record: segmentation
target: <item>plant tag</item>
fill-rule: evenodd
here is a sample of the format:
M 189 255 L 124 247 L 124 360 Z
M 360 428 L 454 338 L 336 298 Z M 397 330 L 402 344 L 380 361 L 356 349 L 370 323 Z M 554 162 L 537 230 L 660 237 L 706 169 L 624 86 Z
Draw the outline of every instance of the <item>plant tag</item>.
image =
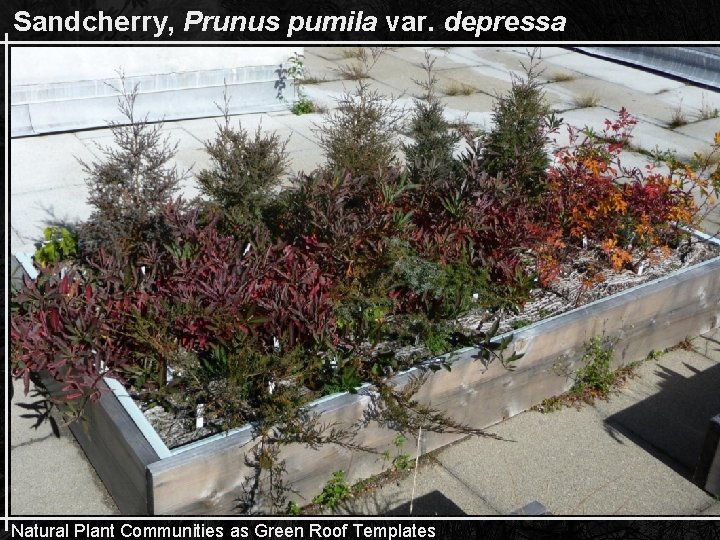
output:
M 103 375 L 107 372 L 107 368 L 105 362 L 101 359 L 99 362 L 99 375 Z M 98 354 L 97 350 L 93 349 L 90 351 L 97 356 Z
M 588 247 L 588 240 L 586 236 L 584 235 L 583 234 L 582 243 L 582 248 L 585 249 Z
M 200 429 L 203 428 L 204 424 L 204 404 L 198 404 L 196 410 L 196 429 Z
M 642 262 L 640 262 L 637 268 L 636 273 L 639 277 L 640 276 L 643 274 L 645 265 L 644 261 Z
M 280 342 L 278 338 L 274 336 L 273 337 L 273 348 L 276 352 L 280 351 Z
M 479 293 L 473 293 L 472 298 L 473 302 L 477 302 L 479 299 Z

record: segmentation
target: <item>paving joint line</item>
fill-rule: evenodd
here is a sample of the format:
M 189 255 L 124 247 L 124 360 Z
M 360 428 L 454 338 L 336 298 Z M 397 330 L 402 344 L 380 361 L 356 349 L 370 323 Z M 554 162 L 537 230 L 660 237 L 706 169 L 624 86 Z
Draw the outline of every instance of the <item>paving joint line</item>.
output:
M 459 482 L 462 486 L 466 488 L 475 496 L 495 512 L 499 515 L 504 514 L 486 499 L 483 495 L 456 473 L 440 461 L 435 455 L 432 456 L 428 456 L 428 461 L 440 466 L 445 471 L 454 479 Z

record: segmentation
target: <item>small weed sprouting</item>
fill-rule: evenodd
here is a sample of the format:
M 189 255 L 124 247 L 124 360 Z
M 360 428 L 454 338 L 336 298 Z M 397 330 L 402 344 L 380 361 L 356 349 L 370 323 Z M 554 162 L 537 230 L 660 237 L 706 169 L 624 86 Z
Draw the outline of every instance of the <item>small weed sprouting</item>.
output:
M 567 82 L 575 80 L 576 76 L 572 74 L 565 72 L 557 72 L 548 76 L 547 80 L 551 83 Z
M 285 511 L 285 514 L 289 516 L 298 516 L 302 515 L 302 508 L 294 501 L 289 501 L 287 507 Z
M 367 71 L 363 65 L 356 63 L 350 63 L 352 64 L 343 65 L 337 68 L 336 67 L 337 71 L 342 78 L 347 80 L 358 81 L 369 77 L 369 71 Z
M 598 106 L 600 102 L 600 98 L 595 94 L 582 94 L 584 95 L 575 96 L 573 100 L 573 105 L 577 108 L 590 108 Z
M 668 148 L 663 150 L 657 145 L 651 150 L 647 150 L 633 145 L 629 145 L 628 149 L 637 152 L 650 158 L 656 166 L 667 163 L 667 164 L 671 164 L 677 161 L 676 153 L 672 150 Z
M 313 503 L 321 507 L 333 510 L 337 508 L 341 503 L 352 496 L 352 488 L 347 484 L 344 470 L 340 470 L 333 473 L 332 477 L 323 488 L 322 492 L 313 499 Z
M 309 114 L 315 112 L 320 112 L 319 109 L 311 99 L 306 95 L 302 85 L 320 82 L 320 79 L 312 79 L 306 76 L 305 68 L 304 55 L 296 52 L 288 60 L 289 66 L 287 70 L 288 75 L 292 78 L 294 91 L 294 102 L 291 108 L 291 112 L 296 115 Z
M 386 49 L 382 47 L 357 47 L 357 48 L 343 51 L 344 57 L 353 61 L 347 64 L 341 65 L 335 69 L 342 79 L 358 81 L 368 78 L 372 69 L 378 61 Z
M 706 94 L 704 92 L 702 95 L 701 105 L 698 111 L 700 120 L 707 120 L 716 118 L 720 117 L 720 111 L 717 107 L 713 107 L 707 100 Z
M 695 347 L 693 343 L 692 342 L 691 338 L 687 337 L 681 341 L 676 345 L 673 348 L 681 350 L 690 351 L 695 351 Z
M 517 319 L 513 320 L 510 324 L 511 328 L 515 330 L 528 326 L 532 324 L 532 320 L 520 318 L 522 319 Z
M 673 109 L 670 121 L 668 122 L 668 126 L 671 130 L 685 125 L 689 122 L 687 116 L 682 107 L 682 102 Z
M 317 108 L 313 101 L 308 98 L 303 96 L 296 101 L 291 108 L 291 112 L 296 115 L 311 114 L 309 113 L 317 112 Z
M 363 47 L 357 47 L 344 49 L 341 52 L 342 57 L 347 60 L 356 59 L 361 59 L 365 53 L 363 51 Z
M 556 412 L 562 409 L 567 405 L 567 401 L 564 396 L 554 396 L 544 399 L 541 404 L 532 406 L 530 410 L 539 412 L 544 413 Z
M 447 96 L 469 96 L 477 92 L 477 88 L 469 84 L 461 82 L 454 81 L 450 81 L 445 85 L 443 89 L 443 93 Z
M 559 363 L 555 365 L 556 371 L 573 379 L 574 383 L 570 390 L 564 394 L 545 399 L 538 405 L 534 406 L 530 409 L 544 413 L 558 411 L 565 407 L 574 406 L 578 408 L 583 403 L 592 405 L 596 399 L 607 399 L 612 392 L 634 375 L 639 362 L 633 362 L 614 371 L 611 366 L 614 353 L 613 342 L 606 339 L 594 338 L 585 346 L 585 352 L 581 360 L 585 364 L 573 374 L 567 373 L 561 368 Z
M 392 461 L 392 469 L 396 471 L 403 471 L 411 469 L 414 465 L 414 461 L 408 453 L 402 452 L 403 448 L 408 439 L 402 434 L 398 434 L 393 442 L 394 445 L 397 450 L 397 454 Z
M 606 396 L 611 386 L 616 379 L 614 371 L 612 370 L 611 363 L 613 359 L 613 348 L 611 343 L 594 337 L 586 347 L 586 351 L 581 360 L 585 365 L 575 373 L 575 381 L 570 391 L 571 393 L 583 398 L 588 394 L 593 397 L 602 397 Z

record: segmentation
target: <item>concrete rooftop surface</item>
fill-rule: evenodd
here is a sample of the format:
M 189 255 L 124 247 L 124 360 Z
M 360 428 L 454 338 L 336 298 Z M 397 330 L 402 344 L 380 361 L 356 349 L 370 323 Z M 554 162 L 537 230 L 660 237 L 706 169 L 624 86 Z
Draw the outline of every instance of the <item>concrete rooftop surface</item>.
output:
M 488 429 L 506 440 L 470 437 L 423 458 L 416 476 L 413 471 L 391 479 L 367 495 L 350 501 L 338 511 L 363 514 L 407 515 L 411 496 L 415 515 L 507 515 L 537 500 L 553 515 L 656 515 L 720 516 L 720 501 L 691 482 L 709 418 L 720 411 L 720 332 L 714 331 L 640 365 L 635 376 L 606 402 L 549 413 L 527 411 Z M 542 47 L 542 82 L 549 103 L 565 121 L 577 127 L 592 126 L 598 131 L 624 107 L 639 119 L 627 163 L 645 165 L 652 153 L 671 149 L 684 159 L 707 151 L 715 133 L 720 131 L 720 117 L 708 113 L 720 108 L 720 93 L 559 47 Z M 56 417 L 46 417 L 47 404 L 34 393 L 24 396 L 21 383 L 15 381 L 10 413 L 10 514 L 17 516 L 54 515 L 116 515 L 118 510 L 68 429 Z M 32 253 L 48 224 L 76 223 L 90 216 L 84 175 L 78 159 L 89 162 L 101 158 L 99 147 L 113 142 L 108 128 L 12 139 L 10 149 L 10 253 Z M 429 49 L 448 117 L 489 129 L 494 98 L 510 88 L 512 74 L 520 74 L 526 55 L 525 47 L 457 47 Z M 320 113 L 297 116 L 288 111 L 234 116 L 250 134 L 259 126 L 288 138 L 292 171 L 310 171 L 323 162 L 315 131 L 322 120 Z M 368 81 L 373 88 L 407 106 L 422 92 L 424 47 L 400 47 L 387 50 L 372 68 Z M 345 78 L 346 67 L 354 62 L 352 47 L 305 48 L 305 94 L 316 103 L 331 108 L 342 94 L 357 84 Z M 217 118 L 165 122 L 164 130 L 178 146 L 177 166 L 197 172 L 210 164 L 202 144 L 215 135 Z M 711 235 L 720 231 L 720 216 L 716 213 L 707 217 L 704 227 Z M 184 188 L 188 197 L 199 194 L 191 175 Z M 688 123 L 674 128 L 669 127 L 680 114 Z

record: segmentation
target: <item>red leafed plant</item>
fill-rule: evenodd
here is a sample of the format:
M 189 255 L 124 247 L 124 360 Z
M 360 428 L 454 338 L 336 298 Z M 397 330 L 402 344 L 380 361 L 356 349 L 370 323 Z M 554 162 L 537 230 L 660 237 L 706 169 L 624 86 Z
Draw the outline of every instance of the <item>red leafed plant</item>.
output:
M 622 108 L 616 121 L 607 120 L 602 136 L 586 133 L 583 139 L 580 131 L 569 128 L 571 145 L 556 151 L 554 164 L 548 171 L 548 192 L 546 223 L 562 229 L 564 237 L 573 242 L 597 245 L 605 253 L 614 269 L 619 270 L 632 261 L 634 252 L 639 250 L 642 254 L 656 247 L 676 245 L 687 233 L 683 227 L 696 225 L 699 213 L 691 191 L 706 182 L 687 170 L 674 174 L 661 174 L 649 165 L 646 171 L 625 168 L 621 161 L 621 154 L 630 137 L 630 131 L 636 121 Z
M 27 392 L 32 374 L 45 373 L 60 383 L 63 401 L 80 403 L 99 398 L 97 386 L 104 373 L 121 371 L 132 358 L 129 347 L 120 330 L 126 321 L 127 309 L 131 304 L 140 309 L 147 300 L 146 296 L 138 292 L 127 296 L 110 285 L 89 282 L 76 270 L 62 270 L 56 266 L 42 269 L 36 281 L 25 279 L 25 289 L 15 297 L 11 309 L 10 331 L 14 376 L 23 378 Z

